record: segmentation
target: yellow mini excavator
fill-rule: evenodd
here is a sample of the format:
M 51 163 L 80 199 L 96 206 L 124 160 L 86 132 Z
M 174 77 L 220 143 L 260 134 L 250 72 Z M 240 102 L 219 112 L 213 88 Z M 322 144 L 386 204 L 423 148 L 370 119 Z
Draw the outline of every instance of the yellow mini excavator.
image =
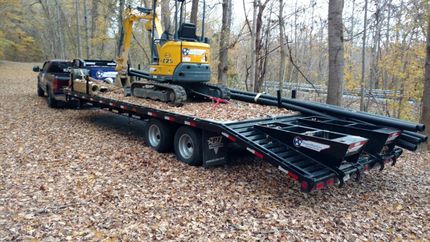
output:
M 117 58 L 117 64 L 116 69 L 118 73 L 116 80 L 116 84 L 121 85 L 126 93 L 133 96 L 152 99 L 170 103 L 174 105 L 180 105 L 189 98 L 207 99 L 221 101 L 229 99 L 230 93 L 228 89 L 221 85 L 212 85 L 208 83 L 211 79 L 210 60 L 210 49 L 209 40 L 204 35 L 204 28 L 205 14 L 203 14 L 201 36 L 196 36 L 196 25 L 191 23 L 184 22 L 185 0 L 174 0 L 175 4 L 175 15 L 174 13 L 175 24 L 174 35 L 169 35 L 168 31 L 163 32 L 162 26 L 156 12 L 157 4 L 157 0 L 153 0 L 151 9 L 139 7 L 133 8 L 129 6 L 125 9 L 123 23 L 124 37 L 120 55 Z M 141 20 L 146 20 L 145 29 L 151 33 L 151 44 L 150 48 L 151 58 L 149 67 L 144 70 L 135 69 L 130 67 L 127 62 L 130 48 L 133 28 L 133 24 Z M 203 1 L 203 9 L 206 5 Z

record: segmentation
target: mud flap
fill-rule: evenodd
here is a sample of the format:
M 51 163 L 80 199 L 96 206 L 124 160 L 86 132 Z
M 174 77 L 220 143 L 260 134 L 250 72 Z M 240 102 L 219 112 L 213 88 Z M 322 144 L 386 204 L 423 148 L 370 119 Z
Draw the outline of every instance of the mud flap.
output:
M 203 131 L 203 145 L 202 149 L 203 153 L 203 166 L 208 167 L 220 165 L 227 163 L 227 139 L 219 133 L 215 133 L 207 131 Z

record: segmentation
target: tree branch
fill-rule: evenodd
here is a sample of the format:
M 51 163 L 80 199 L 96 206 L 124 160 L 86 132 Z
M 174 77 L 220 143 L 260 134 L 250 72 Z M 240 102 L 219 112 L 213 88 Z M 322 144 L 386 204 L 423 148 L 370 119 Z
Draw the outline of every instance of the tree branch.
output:
M 320 94 L 319 91 L 318 91 L 313 82 L 311 82 L 301 70 L 295 62 L 292 55 L 292 50 L 289 44 L 289 39 L 287 35 L 286 38 L 286 43 L 289 54 L 289 59 L 291 63 L 305 80 L 307 82 L 310 84 L 317 94 L 319 98 Z

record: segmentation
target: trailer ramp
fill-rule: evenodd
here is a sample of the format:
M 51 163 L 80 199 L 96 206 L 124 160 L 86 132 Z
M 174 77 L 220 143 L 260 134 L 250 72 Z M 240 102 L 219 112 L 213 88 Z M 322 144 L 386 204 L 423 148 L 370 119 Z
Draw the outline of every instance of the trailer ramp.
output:
M 325 127 L 317 127 L 316 122 L 309 126 L 305 120 L 313 120 L 302 115 L 297 115 L 245 121 L 225 123 L 225 130 L 222 134 L 229 139 L 240 144 L 257 157 L 266 160 L 285 173 L 291 178 L 300 182 L 302 191 L 307 192 L 335 184 L 343 185 L 351 176 L 359 178 L 362 172 L 368 170 L 381 160 L 381 156 L 374 154 L 363 153 L 368 142 L 367 138 L 346 133 L 336 132 Z M 387 160 L 397 156 L 400 150 L 393 149 L 389 157 L 383 157 Z

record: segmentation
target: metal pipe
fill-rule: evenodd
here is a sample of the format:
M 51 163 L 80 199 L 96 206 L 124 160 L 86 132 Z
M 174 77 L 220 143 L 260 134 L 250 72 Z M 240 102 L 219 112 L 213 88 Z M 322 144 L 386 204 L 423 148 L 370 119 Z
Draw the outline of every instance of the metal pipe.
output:
M 292 99 L 296 99 L 297 95 L 297 90 L 295 89 L 294 88 L 291 92 L 291 97 Z
M 409 131 L 403 131 L 404 134 L 416 137 L 420 139 L 422 143 L 423 142 L 427 142 L 428 138 L 427 136 L 422 134 Z
M 414 144 L 413 144 L 402 139 L 398 139 L 397 141 L 396 139 L 396 145 L 407 150 L 412 151 L 416 151 L 418 147 L 418 145 Z
M 281 90 L 277 90 L 277 98 L 278 108 L 281 108 L 282 106 L 282 92 Z
M 419 137 L 413 136 L 403 133 L 402 133 L 400 137 L 398 138 L 406 141 L 407 141 L 414 144 L 418 144 L 417 145 L 423 142 Z
M 269 100 L 264 98 L 259 98 L 256 100 L 252 97 L 250 97 L 246 95 L 234 93 L 231 93 L 231 99 L 247 102 L 262 104 L 272 106 L 278 106 L 278 102 L 273 100 Z M 318 116 L 326 117 L 330 117 L 329 115 L 312 110 L 302 107 L 291 104 L 286 103 L 282 103 L 282 107 L 291 110 L 300 112 L 304 114 Z
M 306 102 L 297 100 L 282 98 L 283 103 L 287 103 L 324 113 L 335 116 L 340 116 L 343 118 L 351 118 L 363 121 L 386 126 L 397 128 L 402 130 L 415 131 L 422 131 L 426 128 L 424 124 L 414 123 L 386 117 L 378 115 L 372 115 L 367 113 L 348 110 L 343 108 L 325 104 L 321 104 L 313 102 L 307 101 Z M 249 96 L 254 97 L 258 95 L 256 93 L 234 90 L 230 92 Z M 264 94 L 259 97 L 264 98 L 270 100 L 276 100 L 276 97 Z

